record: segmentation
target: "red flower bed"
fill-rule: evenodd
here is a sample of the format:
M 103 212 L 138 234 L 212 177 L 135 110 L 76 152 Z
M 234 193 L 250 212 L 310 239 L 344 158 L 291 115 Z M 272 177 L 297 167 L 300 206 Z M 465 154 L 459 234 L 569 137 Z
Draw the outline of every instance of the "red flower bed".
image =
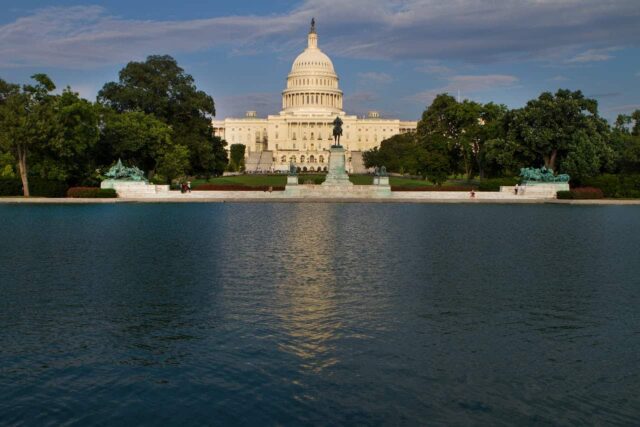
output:
M 422 191 L 439 192 L 456 191 L 465 192 L 469 192 L 474 189 L 473 187 L 461 186 L 391 186 L 391 191 Z
M 270 187 L 272 191 L 284 191 L 285 187 L 283 186 L 250 186 L 229 184 L 225 185 L 213 184 L 203 184 L 193 188 L 193 191 L 269 191 Z
M 103 189 L 95 187 L 71 187 L 67 192 L 67 197 L 72 198 L 116 198 L 118 193 L 113 189 Z
M 581 188 L 576 188 L 572 190 L 575 198 L 580 199 L 600 199 L 604 197 L 602 189 L 591 187 L 583 187 Z

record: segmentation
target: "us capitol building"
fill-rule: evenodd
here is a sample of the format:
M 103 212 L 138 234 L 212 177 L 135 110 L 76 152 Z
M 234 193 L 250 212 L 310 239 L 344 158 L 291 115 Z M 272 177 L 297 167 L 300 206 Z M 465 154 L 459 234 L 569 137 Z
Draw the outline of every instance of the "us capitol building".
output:
M 247 172 L 287 171 L 291 162 L 304 171 L 326 171 L 328 166 L 329 149 L 333 142 L 333 122 L 338 115 L 343 121 L 341 143 L 346 149 L 347 170 L 352 173 L 366 172 L 361 153 L 380 145 L 381 141 L 398 134 L 416 131 L 417 122 L 381 118 L 378 112 L 371 111 L 365 119 L 343 112 L 343 94 L 339 86 L 339 80 L 331 60 L 318 46 L 318 37 L 313 20 L 308 36 L 308 46 L 295 60 L 288 76 L 286 88 L 282 93 L 282 111 L 277 115 L 270 115 L 266 118 L 258 118 L 255 111 L 247 111 L 245 118 L 230 118 L 212 121 L 215 134 L 227 141 L 229 145 L 242 144 L 246 146 L 245 162 Z

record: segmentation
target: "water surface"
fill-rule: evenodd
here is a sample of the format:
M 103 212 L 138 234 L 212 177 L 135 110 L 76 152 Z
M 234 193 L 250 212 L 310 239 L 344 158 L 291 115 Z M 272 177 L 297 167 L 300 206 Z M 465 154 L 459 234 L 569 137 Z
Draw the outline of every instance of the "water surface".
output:
M 525 205 L 261 204 L 0 206 L 0 424 L 15 425 L 273 425 L 282 424 L 455 425 L 637 424 L 640 414 L 640 207 Z

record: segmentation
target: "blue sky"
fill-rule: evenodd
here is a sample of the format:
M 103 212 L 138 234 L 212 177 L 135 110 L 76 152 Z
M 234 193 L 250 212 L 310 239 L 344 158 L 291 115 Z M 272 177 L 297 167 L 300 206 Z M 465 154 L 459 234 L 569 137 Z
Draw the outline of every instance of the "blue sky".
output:
M 561 88 L 578 89 L 599 101 L 601 114 L 610 119 L 640 107 L 640 6 L 637 0 L 361 0 L 287 0 L 224 2 L 220 1 L 116 0 L 89 3 L 84 1 L 0 0 L 0 78 L 24 84 L 36 72 L 47 72 L 60 88 L 68 85 L 92 101 L 105 82 L 117 80 L 117 72 L 130 60 L 142 60 L 149 54 L 171 54 L 196 80 L 196 86 L 214 96 L 219 118 L 241 115 L 245 110 L 256 109 L 261 116 L 278 113 L 286 76 L 295 57 L 304 49 L 310 18 L 316 16 L 321 48 L 333 59 L 345 96 L 345 108 L 348 113 L 363 115 L 369 110 L 380 110 L 384 116 L 416 120 L 437 93 L 446 92 L 482 102 L 493 101 L 517 108 L 541 92 Z

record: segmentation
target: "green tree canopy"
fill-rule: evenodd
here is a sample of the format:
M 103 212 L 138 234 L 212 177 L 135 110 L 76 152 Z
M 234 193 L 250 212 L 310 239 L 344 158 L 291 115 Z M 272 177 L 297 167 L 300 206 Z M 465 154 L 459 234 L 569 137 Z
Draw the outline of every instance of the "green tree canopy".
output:
M 571 174 L 575 178 L 585 178 L 598 173 L 607 154 L 608 124 L 598 116 L 597 101 L 585 97 L 580 91 L 558 90 L 555 95 L 545 91 L 537 99 L 529 101 L 524 108 L 512 111 L 508 128 L 508 136 L 526 151 L 528 156 L 534 158 L 536 162 L 552 169 Z
M 407 173 L 415 175 L 420 174 L 421 169 L 420 158 L 422 153 L 414 134 L 399 134 L 382 141 L 380 146 L 367 151 L 363 154 L 363 159 L 366 167 L 368 168 L 384 166 L 390 172 L 403 173 Z
M 636 110 L 629 115 L 620 115 L 617 117 L 611 137 L 611 144 L 614 151 L 613 162 L 616 165 L 610 170 L 615 172 L 630 173 L 640 173 L 640 110 Z
M 215 114 L 215 106 L 212 97 L 197 89 L 192 77 L 184 72 L 171 56 L 149 56 L 145 62 L 130 62 L 119 74 L 119 82 L 106 83 L 98 95 L 98 101 L 120 112 L 131 112 L 140 111 L 151 114 L 171 127 L 173 132 L 172 139 L 175 144 L 186 147 L 189 151 L 189 172 L 195 174 L 221 174 L 227 163 L 227 156 L 223 140 L 214 136 L 210 118 Z
M 244 159 L 246 146 L 243 144 L 232 144 L 230 147 L 230 162 L 229 166 L 231 171 L 242 171 L 244 168 Z
M 5 153 L 10 153 L 18 166 L 23 188 L 23 193 L 26 198 L 30 195 L 28 178 L 29 172 L 29 162 L 31 155 L 40 153 L 49 141 L 57 137 L 56 132 L 60 129 L 56 126 L 55 109 L 55 96 L 51 94 L 55 86 L 49 77 L 44 74 L 36 74 L 32 76 L 36 84 L 20 87 L 0 80 L 0 145 Z
M 77 184 L 90 175 L 95 168 L 95 147 L 99 137 L 99 115 L 95 105 L 84 99 L 67 87 L 61 95 L 55 97 L 53 105 L 54 109 L 51 137 L 41 148 L 35 157 L 32 167 L 32 173 L 51 180 L 65 181 Z
M 175 152 L 170 148 L 175 145 L 171 139 L 172 133 L 171 127 L 159 120 L 152 115 L 139 111 L 119 113 L 109 109 L 104 109 L 102 116 L 102 130 L 100 138 L 100 153 L 102 163 L 106 165 L 119 158 L 130 164 L 137 166 L 146 172 L 152 178 L 164 153 Z

